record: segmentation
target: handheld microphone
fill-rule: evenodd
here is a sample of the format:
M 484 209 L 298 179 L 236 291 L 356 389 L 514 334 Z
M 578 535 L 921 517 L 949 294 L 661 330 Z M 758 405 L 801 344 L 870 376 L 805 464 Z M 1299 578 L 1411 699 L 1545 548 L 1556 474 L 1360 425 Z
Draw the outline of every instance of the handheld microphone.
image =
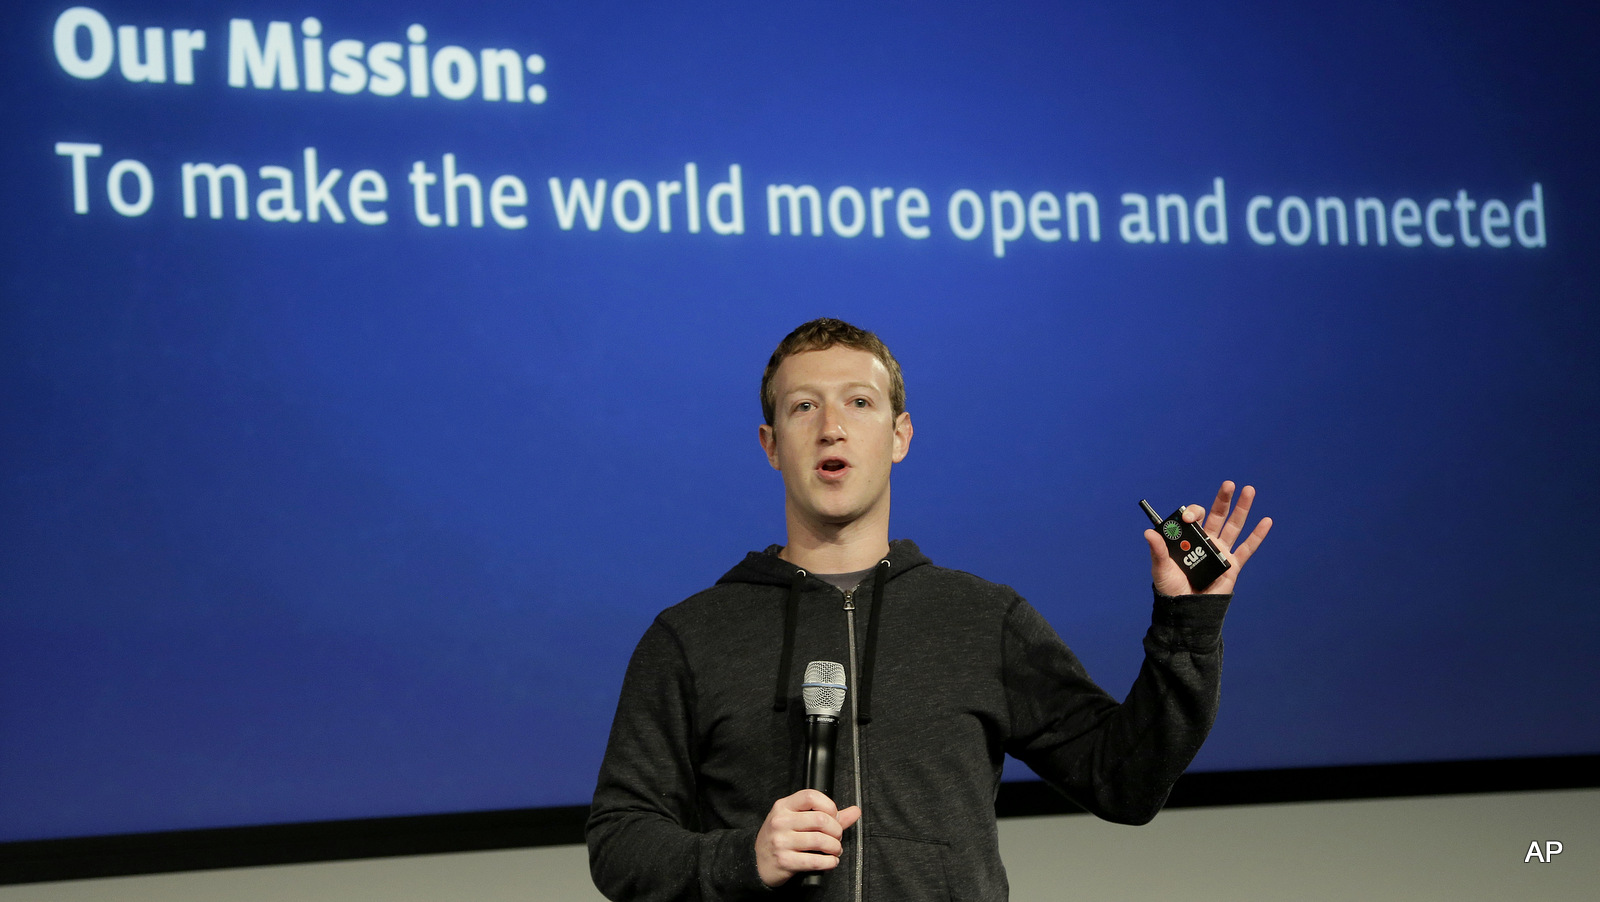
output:
M 815 789 L 832 798 L 835 767 L 835 750 L 838 722 L 847 690 L 843 665 L 828 661 L 812 661 L 805 669 L 802 686 L 802 695 L 808 723 L 806 788 Z M 823 872 L 811 872 L 802 879 L 801 884 L 806 887 L 821 886 Z

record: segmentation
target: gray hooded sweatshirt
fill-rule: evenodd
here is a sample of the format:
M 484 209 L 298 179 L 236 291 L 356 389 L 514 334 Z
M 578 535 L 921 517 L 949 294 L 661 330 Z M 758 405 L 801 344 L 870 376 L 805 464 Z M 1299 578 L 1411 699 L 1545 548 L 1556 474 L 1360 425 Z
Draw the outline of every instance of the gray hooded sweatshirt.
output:
M 1083 808 L 1110 821 L 1141 825 L 1154 817 L 1215 721 L 1222 656 L 1221 627 L 1231 595 L 1157 596 L 1140 674 L 1122 704 L 1099 688 L 1041 615 L 1010 588 L 934 565 L 909 541 L 894 541 L 888 555 L 856 591 L 847 593 L 778 558 L 779 545 L 750 554 L 712 587 L 661 613 L 646 631 L 629 663 L 587 826 L 591 870 L 597 887 L 611 900 L 716 900 L 801 898 L 885 902 L 913 899 L 1005 900 L 1008 893 L 993 809 L 1005 753 L 1017 757 Z M 803 669 L 813 659 L 844 663 L 849 691 L 839 730 L 834 798 L 840 808 L 860 804 L 865 814 L 844 836 L 844 853 L 819 890 L 805 890 L 797 877 L 773 891 L 759 881 L 754 852 L 755 836 L 775 801 L 805 786 L 806 719 L 799 695 Z

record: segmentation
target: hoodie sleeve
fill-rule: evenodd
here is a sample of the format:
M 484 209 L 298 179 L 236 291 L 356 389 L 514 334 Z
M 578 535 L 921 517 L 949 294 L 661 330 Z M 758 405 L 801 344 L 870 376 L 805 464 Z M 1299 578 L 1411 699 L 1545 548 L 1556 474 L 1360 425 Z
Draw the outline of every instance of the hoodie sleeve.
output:
M 771 894 L 758 877 L 754 848 L 756 829 L 733 829 L 699 832 L 697 814 L 693 678 L 676 635 L 658 619 L 646 632 L 630 660 L 586 828 L 591 871 L 596 886 L 611 900 L 728 900 L 758 897 Z
M 1018 597 L 1009 609 L 1003 634 L 1003 668 L 1010 722 L 1006 749 L 1089 812 L 1116 823 L 1143 824 L 1154 818 L 1209 732 L 1217 713 L 1222 655 L 1221 626 L 1231 595 L 1173 596 L 1156 595 L 1152 625 L 1144 638 L 1145 659 L 1126 700 L 1119 704 L 1091 681 L 1076 657 L 1037 611 Z

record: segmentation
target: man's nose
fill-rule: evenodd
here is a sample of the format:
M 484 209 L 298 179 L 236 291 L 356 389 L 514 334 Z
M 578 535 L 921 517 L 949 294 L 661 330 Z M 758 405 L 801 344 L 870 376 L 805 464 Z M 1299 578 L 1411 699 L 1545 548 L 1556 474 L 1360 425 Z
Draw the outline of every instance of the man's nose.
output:
M 842 417 L 837 409 L 831 406 L 823 406 L 820 437 L 825 442 L 831 442 L 845 439 L 846 435 Z

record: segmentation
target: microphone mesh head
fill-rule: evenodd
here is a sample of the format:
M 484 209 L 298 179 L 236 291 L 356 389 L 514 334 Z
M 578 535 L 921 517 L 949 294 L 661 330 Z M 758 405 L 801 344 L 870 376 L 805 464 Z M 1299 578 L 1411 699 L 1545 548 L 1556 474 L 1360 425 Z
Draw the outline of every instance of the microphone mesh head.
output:
M 827 716 L 838 717 L 842 711 L 846 689 L 845 670 L 839 663 L 828 661 L 813 661 L 808 664 L 804 673 L 802 693 L 807 716 Z

